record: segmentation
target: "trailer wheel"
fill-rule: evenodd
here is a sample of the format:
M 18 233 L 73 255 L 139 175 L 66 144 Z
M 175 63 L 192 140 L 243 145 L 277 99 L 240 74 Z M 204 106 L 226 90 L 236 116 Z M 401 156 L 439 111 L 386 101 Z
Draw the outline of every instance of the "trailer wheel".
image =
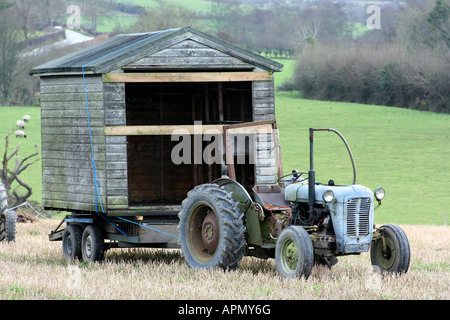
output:
M 182 252 L 188 266 L 195 268 L 212 268 L 235 269 L 239 261 L 243 256 L 243 250 L 245 245 L 243 216 L 238 207 L 239 202 L 235 201 L 230 193 L 215 184 L 204 184 L 196 187 L 188 193 L 188 197 L 182 202 L 182 209 L 179 215 L 180 220 L 178 228 L 180 236 L 180 241 Z
M 275 253 L 276 265 L 280 275 L 287 278 L 302 277 L 308 278 L 311 272 L 314 262 L 314 252 L 312 242 L 308 234 L 304 228 L 297 226 L 292 226 L 284 229 L 277 240 Z
M 0 241 L 6 240 L 8 242 L 15 241 L 16 233 L 16 227 L 17 217 L 16 212 L 12 210 L 8 210 L 8 206 L 6 189 L 2 183 L 0 183 Z
M 104 238 L 100 228 L 94 225 L 88 225 L 83 232 L 81 244 L 82 250 L 82 257 L 84 261 L 89 262 L 94 262 L 103 260 L 104 254 Z
M 64 258 L 68 261 L 73 261 L 77 259 L 82 260 L 82 251 L 81 246 L 83 230 L 80 226 L 76 225 L 68 225 L 64 231 L 63 236 L 62 242 L 62 246 Z
M 390 224 L 388 225 L 384 225 L 378 229 L 381 230 L 385 245 L 383 245 L 383 239 L 379 238 L 373 241 L 371 246 L 370 253 L 372 265 L 379 267 L 382 273 L 406 273 L 409 267 L 410 261 L 410 248 L 408 238 L 402 229 L 398 226 Z
M 15 241 L 16 235 L 16 228 L 17 216 L 15 211 L 10 210 L 3 214 L 0 218 L 0 242 L 4 240 L 8 241 L 6 242 L 11 242 Z

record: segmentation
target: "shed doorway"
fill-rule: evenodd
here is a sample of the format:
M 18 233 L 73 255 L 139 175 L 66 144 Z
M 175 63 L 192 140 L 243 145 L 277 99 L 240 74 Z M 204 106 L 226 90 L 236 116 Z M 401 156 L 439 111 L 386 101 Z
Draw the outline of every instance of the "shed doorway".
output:
M 161 126 L 170 125 L 193 125 L 195 121 L 200 121 L 204 124 L 219 124 L 249 122 L 253 121 L 252 98 L 252 82 L 190 82 L 156 83 L 125 83 L 126 107 L 126 126 L 145 125 Z M 186 196 L 188 191 L 196 185 L 210 182 L 222 176 L 222 165 L 216 163 L 209 165 L 203 161 L 199 164 L 195 164 L 192 158 L 189 164 L 174 164 L 171 159 L 171 151 L 180 141 L 171 141 L 171 135 L 135 135 L 127 137 L 128 200 L 130 206 L 169 205 L 178 205 Z M 249 188 L 253 186 L 254 176 L 254 165 L 245 160 L 245 164 L 236 164 L 236 180 Z M 211 142 L 203 142 L 203 150 Z M 191 142 L 195 138 L 191 134 Z

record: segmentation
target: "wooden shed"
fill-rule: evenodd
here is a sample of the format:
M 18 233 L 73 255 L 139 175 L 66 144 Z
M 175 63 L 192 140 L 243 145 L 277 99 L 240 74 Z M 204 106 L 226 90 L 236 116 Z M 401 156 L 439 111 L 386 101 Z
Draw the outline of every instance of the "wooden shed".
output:
M 108 215 L 146 215 L 163 211 L 178 211 L 182 200 L 194 186 L 220 177 L 223 172 L 220 164 L 207 164 L 203 161 L 177 164 L 171 161 L 171 153 L 180 140 L 173 140 L 172 130 L 183 128 L 193 135 L 193 125 L 201 122 L 204 130 L 215 126 L 275 119 L 273 72 L 281 71 L 283 65 L 190 27 L 147 33 L 118 35 L 87 48 L 46 63 L 31 70 L 30 74 L 40 77 L 40 90 L 42 137 L 42 184 L 43 206 L 47 209 L 81 213 L 99 210 L 99 204 Z M 256 161 L 236 165 L 236 180 L 248 187 L 253 185 L 276 184 L 276 156 L 270 144 L 264 153 L 258 144 Z M 209 142 L 201 141 L 202 148 Z

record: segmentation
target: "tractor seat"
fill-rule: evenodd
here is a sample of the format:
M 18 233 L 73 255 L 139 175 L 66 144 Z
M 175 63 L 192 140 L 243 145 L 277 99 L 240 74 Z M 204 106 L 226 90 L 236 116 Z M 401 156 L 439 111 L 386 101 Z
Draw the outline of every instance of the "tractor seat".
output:
M 291 211 L 291 203 L 285 199 L 284 189 L 276 185 L 255 185 L 253 189 L 254 196 L 255 198 L 255 202 L 259 203 L 264 208 L 274 213 L 282 211 L 287 211 L 285 210 Z

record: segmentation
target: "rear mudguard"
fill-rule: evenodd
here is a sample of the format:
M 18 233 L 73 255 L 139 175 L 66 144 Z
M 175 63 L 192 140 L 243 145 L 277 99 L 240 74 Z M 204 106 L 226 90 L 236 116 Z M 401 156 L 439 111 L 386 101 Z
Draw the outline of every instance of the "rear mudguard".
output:
M 227 191 L 232 194 L 233 199 L 239 203 L 239 210 L 245 214 L 244 222 L 247 230 L 247 240 L 248 244 L 262 246 L 262 236 L 260 224 L 258 214 L 258 204 L 254 202 L 249 194 L 243 186 L 237 182 L 228 178 L 220 178 L 211 182 L 218 185 Z

